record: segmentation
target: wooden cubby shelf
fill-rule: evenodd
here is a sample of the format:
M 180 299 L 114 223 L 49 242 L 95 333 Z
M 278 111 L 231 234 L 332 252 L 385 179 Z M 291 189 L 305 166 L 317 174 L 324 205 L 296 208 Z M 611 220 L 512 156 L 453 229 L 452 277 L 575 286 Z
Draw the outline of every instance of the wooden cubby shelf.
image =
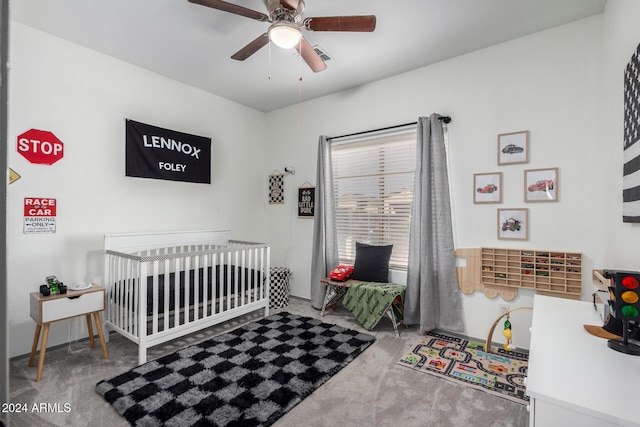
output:
M 580 298 L 582 291 L 582 254 L 578 253 L 543 250 L 533 250 L 489 248 L 481 248 L 481 282 L 483 286 L 493 286 L 517 289 L 532 289 L 537 292 L 559 296 L 575 297 Z

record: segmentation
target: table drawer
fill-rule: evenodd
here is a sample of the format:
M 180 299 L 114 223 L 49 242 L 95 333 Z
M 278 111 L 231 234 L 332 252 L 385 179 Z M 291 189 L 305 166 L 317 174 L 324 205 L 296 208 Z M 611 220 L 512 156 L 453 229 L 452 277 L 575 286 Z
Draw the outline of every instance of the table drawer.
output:
M 42 312 L 42 318 L 39 322 L 44 323 L 72 317 L 97 311 L 104 310 L 104 292 L 91 292 L 81 294 L 76 297 L 68 298 L 59 298 L 48 301 L 43 301 L 41 306 Z

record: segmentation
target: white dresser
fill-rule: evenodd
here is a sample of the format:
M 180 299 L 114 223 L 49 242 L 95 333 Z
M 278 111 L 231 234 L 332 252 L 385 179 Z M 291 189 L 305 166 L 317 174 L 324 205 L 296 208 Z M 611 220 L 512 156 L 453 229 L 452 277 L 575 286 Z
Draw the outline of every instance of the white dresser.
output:
M 592 303 L 545 296 L 535 295 L 534 303 L 527 385 L 527 393 L 530 397 L 530 427 L 545 427 L 568 426 L 582 427 L 619 426 L 640 426 L 640 356 L 631 356 L 607 348 L 607 340 L 590 335 L 584 328 L 583 324 L 602 325 L 602 321 Z

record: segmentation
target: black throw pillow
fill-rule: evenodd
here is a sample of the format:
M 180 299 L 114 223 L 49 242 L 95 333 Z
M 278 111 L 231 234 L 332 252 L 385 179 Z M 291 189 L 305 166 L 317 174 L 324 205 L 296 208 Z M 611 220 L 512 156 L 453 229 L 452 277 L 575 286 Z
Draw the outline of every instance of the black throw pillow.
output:
M 362 243 L 356 242 L 356 253 L 353 272 L 350 279 L 352 279 L 370 282 L 388 283 L 389 265 L 393 245 L 379 246 L 375 246 Z

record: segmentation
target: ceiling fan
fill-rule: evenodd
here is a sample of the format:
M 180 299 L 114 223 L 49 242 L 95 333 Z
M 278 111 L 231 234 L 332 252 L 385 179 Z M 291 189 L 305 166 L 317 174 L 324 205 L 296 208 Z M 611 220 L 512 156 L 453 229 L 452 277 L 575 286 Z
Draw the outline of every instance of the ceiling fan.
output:
M 194 3 L 257 20 L 271 23 L 268 31 L 258 37 L 234 54 L 230 58 L 241 61 L 245 60 L 267 44 L 271 40 L 275 44 L 284 48 L 295 48 L 311 69 L 315 72 L 323 71 L 327 66 L 319 55 L 302 35 L 301 29 L 312 31 L 371 32 L 376 28 L 376 17 L 372 15 L 350 16 L 309 17 L 303 19 L 305 0 L 264 0 L 268 11 L 268 15 L 248 8 L 220 0 L 187 0 Z

